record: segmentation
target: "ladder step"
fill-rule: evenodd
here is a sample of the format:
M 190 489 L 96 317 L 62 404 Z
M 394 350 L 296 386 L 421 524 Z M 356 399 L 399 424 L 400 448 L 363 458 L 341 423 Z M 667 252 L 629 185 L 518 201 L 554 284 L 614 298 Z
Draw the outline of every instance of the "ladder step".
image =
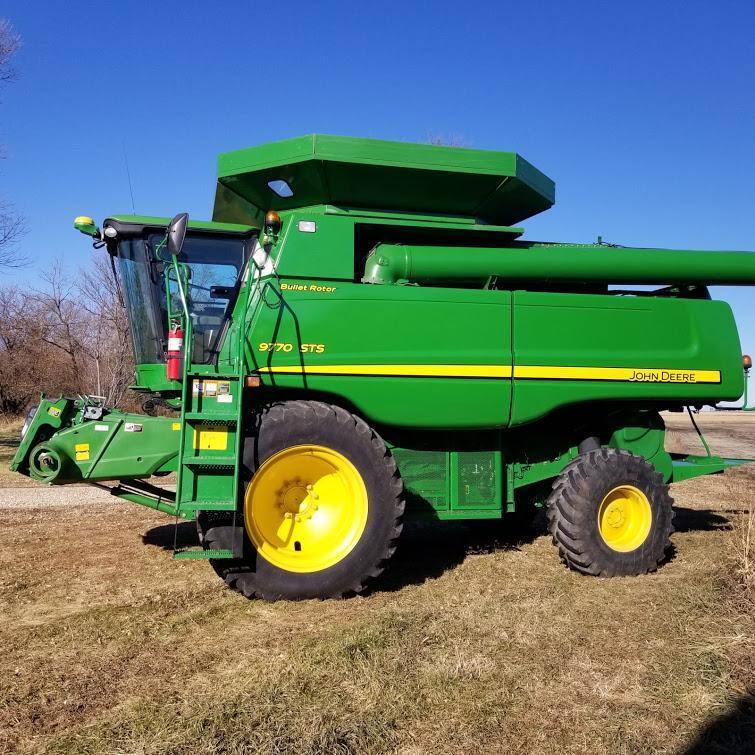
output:
M 202 456 L 183 460 L 183 465 L 191 467 L 197 466 L 224 467 L 235 467 L 235 458 L 226 456 Z
M 180 502 L 177 507 L 183 510 L 192 510 L 197 511 L 201 510 L 206 511 L 235 511 L 237 507 L 231 500 L 224 500 L 220 501 L 200 501 Z
M 233 423 L 237 422 L 237 414 L 220 413 L 192 412 L 188 412 L 183 416 L 188 420 L 197 420 L 205 422 L 214 422 Z
M 234 559 L 233 550 L 209 549 L 185 549 L 175 551 L 173 555 L 173 559 Z

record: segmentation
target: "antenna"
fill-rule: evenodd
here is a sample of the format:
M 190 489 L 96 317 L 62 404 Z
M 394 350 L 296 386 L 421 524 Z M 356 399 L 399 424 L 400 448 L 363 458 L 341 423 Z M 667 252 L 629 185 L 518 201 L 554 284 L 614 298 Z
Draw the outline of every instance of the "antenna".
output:
M 132 211 L 134 215 L 136 214 L 134 198 L 132 183 L 128 160 L 125 142 L 125 138 L 122 142 L 122 147 L 125 167 L 127 175 L 129 189 L 132 207 Z

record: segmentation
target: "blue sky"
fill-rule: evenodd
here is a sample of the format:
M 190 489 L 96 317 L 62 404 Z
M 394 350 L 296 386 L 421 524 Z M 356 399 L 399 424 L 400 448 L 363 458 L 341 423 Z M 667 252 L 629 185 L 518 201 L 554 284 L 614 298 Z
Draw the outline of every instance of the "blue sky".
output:
M 6 145 L 7 159 L 0 163 L 0 191 L 26 215 L 30 230 L 20 246 L 44 267 L 57 255 L 73 266 L 86 264 L 91 249 L 70 224 L 76 214 L 106 215 L 132 210 L 122 151 L 126 146 L 138 213 L 168 215 L 185 210 L 197 219 L 210 217 L 217 153 L 311 132 L 418 141 L 437 135 L 460 139 L 468 147 L 518 151 L 557 182 L 557 205 L 526 224 L 528 238 L 580 241 L 606 240 L 627 245 L 722 249 L 755 249 L 755 4 L 751 0 L 594 2 L 302 2 L 270 3 L 42 2 L 6 0 L 0 11 L 21 33 L 25 46 L 16 59 L 21 78 L 0 93 L 0 142 Z M 746 350 L 755 352 L 755 296 L 747 288 L 713 290 L 733 304 Z M 33 268 L 4 278 L 20 282 L 34 274 Z

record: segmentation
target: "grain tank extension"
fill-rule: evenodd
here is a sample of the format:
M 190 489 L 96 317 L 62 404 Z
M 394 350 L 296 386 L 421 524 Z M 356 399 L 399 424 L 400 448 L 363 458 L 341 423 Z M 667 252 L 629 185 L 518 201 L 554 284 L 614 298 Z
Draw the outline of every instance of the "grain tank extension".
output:
M 246 595 L 269 599 L 341 596 L 362 591 L 388 565 L 406 518 L 499 520 L 506 528 L 546 506 L 551 534 L 566 565 L 583 573 L 604 576 L 639 574 L 658 568 L 667 553 L 674 514 L 668 484 L 723 470 L 748 461 L 667 453 L 662 412 L 738 400 L 745 389 L 737 324 L 727 303 L 710 299 L 708 285 L 755 285 L 755 254 L 748 252 L 685 251 L 526 241 L 519 223 L 549 208 L 555 200 L 554 182 L 516 154 L 311 135 L 220 155 L 212 222 L 113 214 L 99 227 L 88 217 L 77 218 L 76 227 L 105 247 L 115 263 L 128 314 L 137 366 L 134 390 L 144 395 L 145 414 L 125 413 L 91 397 L 45 399 L 31 412 L 12 468 L 46 484 L 91 483 L 127 500 L 197 523 L 199 547 L 175 551 L 176 558 L 206 558 L 226 583 Z M 175 472 L 176 489 L 159 483 Z

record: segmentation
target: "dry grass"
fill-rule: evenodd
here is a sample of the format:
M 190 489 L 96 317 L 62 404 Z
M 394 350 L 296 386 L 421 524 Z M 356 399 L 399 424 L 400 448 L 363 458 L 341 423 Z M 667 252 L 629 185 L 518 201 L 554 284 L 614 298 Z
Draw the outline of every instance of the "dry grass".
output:
M 458 524 L 410 529 L 391 571 L 371 595 L 342 602 L 258 603 L 226 590 L 205 563 L 171 561 L 172 525 L 166 517 L 123 504 L 76 505 L 68 509 L 0 507 L 0 752 L 106 753 L 481 753 L 597 753 L 748 752 L 755 735 L 751 691 L 755 686 L 755 613 L 742 598 L 738 537 L 746 530 L 754 471 L 743 469 L 681 485 L 673 491 L 679 508 L 676 554 L 658 573 L 637 578 L 604 580 L 581 577 L 562 568 L 548 539 L 538 530 L 521 537 L 500 537 L 490 528 Z M 755 419 L 718 426 L 710 433 L 715 451 L 717 432 L 743 456 L 754 449 Z M 693 444 L 680 419 L 674 443 Z M 181 538 L 192 539 L 191 526 L 181 525 Z
M 749 513 L 746 517 L 740 518 L 738 524 L 734 529 L 732 549 L 735 556 L 736 572 L 748 597 L 755 603 L 755 509 L 751 508 Z

